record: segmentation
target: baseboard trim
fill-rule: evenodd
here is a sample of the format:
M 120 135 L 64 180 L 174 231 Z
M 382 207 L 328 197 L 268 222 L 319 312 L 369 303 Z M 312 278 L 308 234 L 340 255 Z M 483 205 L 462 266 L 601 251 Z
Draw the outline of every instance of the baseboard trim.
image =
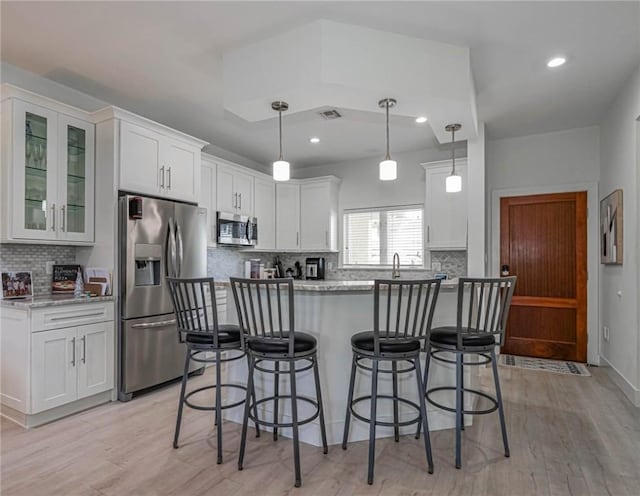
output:
M 27 428 L 36 427 L 91 408 L 111 401 L 111 395 L 112 391 L 109 390 L 77 401 L 35 414 L 25 414 L 5 405 L 1 405 L 0 414 L 3 417 L 23 427 Z
M 608 361 L 607 358 L 601 355 L 600 358 L 606 369 L 609 377 L 616 386 L 621 390 L 634 406 L 640 408 L 640 390 L 630 383 L 628 379 L 621 374 L 619 370 Z

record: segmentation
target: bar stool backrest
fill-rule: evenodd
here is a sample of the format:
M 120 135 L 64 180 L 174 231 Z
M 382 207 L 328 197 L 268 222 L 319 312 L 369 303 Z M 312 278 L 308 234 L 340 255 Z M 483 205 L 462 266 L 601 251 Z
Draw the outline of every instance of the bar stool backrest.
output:
M 294 291 L 293 282 L 291 278 L 273 279 L 250 279 L 230 278 L 230 280 L 242 335 L 242 344 L 244 349 L 246 339 L 268 342 L 273 340 L 288 341 L 290 355 L 294 355 Z
M 406 339 L 417 338 L 421 340 L 425 340 L 431 327 L 433 316 L 441 281 L 436 279 L 414 280 L 374 280 L 374 350 L 375 354 L 380 354 L 380 339 L 388 340 L 393 339 Z
M 503 344 L 504 333 L 508 317 L 509 310 L 516 283 L 516 276 L 495 278 L 460 278 L 458 288 L 457 319 L 457 347 L 461 350 L 464 337 L 474 337 L 486 335 L 492 335 L 497 337 L 497 344 Z
M 218 325 L 214 284 L 214 278 L 190 278 L 186 279 L 176 278 L 167 278 L 178 329 L 180 342 L 184 342 L 186 334 L 213 336 L 213 347 L 218 348 Z M 211 319 L 207 311 L 207 294 L 210 298 L 211 310 Z

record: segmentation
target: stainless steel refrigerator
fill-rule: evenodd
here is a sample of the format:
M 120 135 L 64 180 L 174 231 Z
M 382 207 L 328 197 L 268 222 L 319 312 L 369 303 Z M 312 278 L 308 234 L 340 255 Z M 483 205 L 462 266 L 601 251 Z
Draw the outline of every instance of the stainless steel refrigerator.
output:
M 119 356 L 118 362 L 119 374 L 118 398 L 122 401 L 129 401 L 135 393 L 182 376 L 186 346 L 179 342 L 175 320 L 166 277 L 206 277 L 207 272 L 206 235 L 206 211 L 195 206 L 171 201 L 132 195 L 124 195 L 119 198 L 120 294 Z

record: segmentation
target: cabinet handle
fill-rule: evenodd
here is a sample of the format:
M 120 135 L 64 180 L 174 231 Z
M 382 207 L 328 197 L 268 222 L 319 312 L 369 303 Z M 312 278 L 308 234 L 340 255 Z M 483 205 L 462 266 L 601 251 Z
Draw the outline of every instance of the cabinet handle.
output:
M 427 229 L 427 242 L 430 242 L 430 227 L 428 224 Z
M 61 230 L 64 232 L 66 232 L 66 223 L 65 219 L 66 215 L 66 205 L 63 205 L 61 208 Z
M 56 230 L 56 221 L 55 204 L 52 204 L 51 208 L 52 212 L 52 225 L 51 230 L 54 231 Z
M 81 360 L 84 365 L 86 362 L 86 336 L 82 336 L 81 341 L 82 341 L 83 351 Z
M 297 232 L 296 235 L 296 246 L 299 246 L 299 232 Z
M 76 337 L 72 338 L 72 359 L 71 364 L 74 368 L 76 365 Z
M 168 177 L 167 182 L 167 189 L 170 190 L 171 188 L 171 167 L 168 167 L 167 170 Z
M 328 237 L 328 231 L 325 231 L 325 246 L 327 247 L 329 246 Z
M 239 202 L 239 207 L 237 208 L 242 209 L 242 194 L 240 193 L 238 194 Z
M 103 316 L 105 312 L 101 311 L 100 312 L 86 313 L 74 315 L 73 316 L 65 315 L 58 317 L 51 317 L 50 320 L 53 321 L 68 320 L 75 319 L 79 319 L 96 316 Z
M 160 188 L 163 189 L 164 189 L 165 185 L 164 178 L 164 174 L 165 168 L 163 165 L 160 169 Z

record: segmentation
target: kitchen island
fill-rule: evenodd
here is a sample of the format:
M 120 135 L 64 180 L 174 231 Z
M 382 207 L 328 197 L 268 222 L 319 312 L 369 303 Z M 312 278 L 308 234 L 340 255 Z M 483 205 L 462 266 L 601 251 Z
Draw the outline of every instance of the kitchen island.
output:
M 350 339 L 356 332 L 373 329 L 373 281 L 294 281 L 296 330 L 307 332 L 317 338 L 320 375 L 328 440 L 329 444 L 338 444 L 342 441 L 352 354 Z M 457 296 L 457 280 L 443 281 L 434 313 L 433 326 L 455 325 Z M 430 387 L 455 385 L 455 366 L 432 360 L 428 382 Z M 428 418 L 431 431 L 455 427 L 455 415 L 429 406 Z M 245 384 L 247 375 L 246 361 L 229 362 L 223 372 L 226 382 Z M 415 372 L 399 375 L 399 395 L 417 402 Z M 317 446 L 321 445 L 318 419 L 300 428 L 300 440 Z M 297 375 L 298 394 L 314 397 L 314 382 L 311 370 Z M 257 398 L 273 394 L 273 375 L 256 373 Z M 359 370 L 355 386 L 355 396 L 371 394 L 371 381 L 369 372 Z M 355 420 L 350 430 L 350 441 L 368 440 L 368 425 Z M 380 399 L 378 406 L 378 420 L 392 421 L 392 400 Z M 391 374 L 380 374 L 379 392 L 391 394 Z M 440 392 L 437 398 L 439 402 L 454 407 L 455 392 Z M 401 403 L 399 413 L 401 421 L 416 417 L 416 412 Z M 241 423 L 242 407 L 225 411 L 225 418 Z M 228 299 L 230 306 L 228 312 L 229 322 L 237 322 L 232 293 L 229 287 Z M 299 416 L 303 418 L 312 413 L 311 407 L 304 402 L 299 402 Z M 287 401 L 282 401 L 279 410 L 283 418 L 289 421 L 290 407 Z M 377 437 L 393 436 L 393 429 L 389 427 L 377 427 Z M 272 418 L 272 403 L 262 405 L 259 415 Z M 358 405 L 358 411 L 368 417 L 369 402 L 364 401 Z M 280 388 L 281 394 L 289 394 L 289 381 L 281 379 Z M 465 369 L 465 386 L 470 387 L 472 366 Z M 238 396 L 237 391 L 230 391 L 225 402 L 234 401 Z M 401 428 L 401 433 L 415 433 L 415 425 Z M 283 436 L 291 437 L 290 429 L 281 429 Z M 469 426 L 473 417 L 466 415 L 465 421 Z M 467 395 L 466 401 L 470 407 L 471 395 Z

